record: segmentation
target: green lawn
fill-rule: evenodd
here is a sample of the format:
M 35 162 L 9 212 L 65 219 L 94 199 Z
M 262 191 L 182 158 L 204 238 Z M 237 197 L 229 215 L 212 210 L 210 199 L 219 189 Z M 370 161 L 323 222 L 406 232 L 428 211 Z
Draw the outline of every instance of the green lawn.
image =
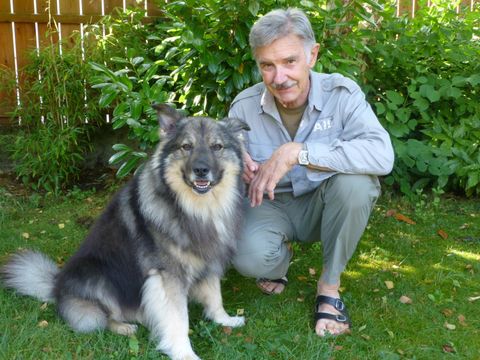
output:
M 369 226 L 342 280 L 342 295 L 349 309 L 354 326 L 351 335 L 323 339 L 314 335 L 312 320 L 316 281 L 322 265 L 320 245 L 295 246 L 295 255 L 289 273 L 290 284 L 281 296 L 267 296 L 260 293 L 253 280 L 243 278 L 230 269 L 223 282 L 224 303 L 228 313 L 244 312 L 248 322 L 245 327 L 237 329 L 222 328 L 204 320 L 197 305 L 191 304 L 191 339 L 195 350 L 204 359 L 480 359 L 480 200 L 450 197 L 434 198 L 423 197 L 416 203 L 409 203 L 399 197 L 392 197 L 387 194 L 378 202 Z M 141 327 L 136 337 L 128 338 L 109 333 L 75 334 L 56 314 L 54 307 L 0 288 L 0 359 L 160 359 L 146 329 Z M 11 195 L 11 188 L 0 187 L 0 263 L 4 262 L 9 254 L 19 248 L 34 248 L 46 252 L 59 263 L 65 261 L 83 239 L 94 216 L 100 212 L 111 194 L 107 191 L 99 193 L 75 191 L 61 198 Z M 399 300 L 403 296 L 412 302 L 404 304 Z

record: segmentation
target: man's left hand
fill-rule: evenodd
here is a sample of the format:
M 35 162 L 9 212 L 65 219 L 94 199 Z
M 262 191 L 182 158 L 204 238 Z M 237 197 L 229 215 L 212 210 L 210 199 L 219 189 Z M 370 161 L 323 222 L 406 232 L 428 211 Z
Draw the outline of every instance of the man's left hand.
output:
M 298 164 L 298 155 L 302 148 L 302 143 L 289 142 L 281 146 L 272 154 L 271 158 L 261 165 L 260 166 L 249 186 L 249 193 L 250 203 L 252 207 L 259 206 L 263 200 L 264 193 L 267 193 L 270 200 L 274 200 L 274 190 L 277 184 L 284 175 L 293 168 L 294 165 Z

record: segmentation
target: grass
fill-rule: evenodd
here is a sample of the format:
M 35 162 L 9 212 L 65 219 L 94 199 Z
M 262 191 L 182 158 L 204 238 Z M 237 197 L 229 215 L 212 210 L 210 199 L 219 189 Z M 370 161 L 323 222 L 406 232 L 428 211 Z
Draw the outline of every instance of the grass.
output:
M 253 280 L 241 277 L 233 270 L 229 270 L 223 282 L 224 305 L 229 313 L 243 312 L 248 320 L 245 327 L 233 330 L 215 325 L 203 319 L 200 307 L 194 304 L 190 306 L 191 339 L 194 349 L 204 359 L 470 359 L 480 359 L 480 300 L 474 300 L 480 293 L 480 202 L 476 199 L 466 199 L 453 197 L 431 198 L 423 196 L 415 204 L 387 194 L 379 201 L 356 253 L 342 279 L 342 295 L 349 309 L 354 325 L 352 334 L 339 337 L 318 338 L 313 331 L 312 314 L 316 283 L 321 267 L 321 252 L 319 244 L 295 246 L 295 255 L 289 271 L 290 283 L 282 296 L 265 296 L 258 291 Z M 149 340 L 148 331 L 142 326 L 135 337 L 127 338 L 107 332 L 76 334 L 57 316 L 54 307 L 0 288 L 0 359 L 158 359 L 163 357 L 155 351 L 155 343 Z M 95 192 L 74 191 L 62 198 L 12 195 L 11 190 L 0 186 L 0 263 L 4 262 L 10 253 L 19 248 L 34 248 L 45 252 L 59 263 L 64 262 L 76 248 L 86 234 L 93 218 L 99 214 L 111 195 L 111 191 Z M 411 299 L 411 304 L 404 304 L 399 300 L 402 295 Z

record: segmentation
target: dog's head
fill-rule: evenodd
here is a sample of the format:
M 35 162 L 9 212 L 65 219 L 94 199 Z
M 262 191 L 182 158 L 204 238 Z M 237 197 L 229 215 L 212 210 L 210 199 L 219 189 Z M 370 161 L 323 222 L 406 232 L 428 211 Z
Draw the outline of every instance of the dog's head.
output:
M 214 194 L 220 196 L 226 195 L 230 188 L 238 188 L 243 168 L 242 154 L 243 148 L 240 137 L 243 130 L 249 130 L 248 125 L 239 119 L 226 118 L 221 121 L 216 121 L 207 117 L 185 117 L 179 112 L 165 104 L 153 105 L 157 112 L 161 130 L 161 152 L 162 164 L 161 169 L 164 180 L 175 193 L 184 196 Z

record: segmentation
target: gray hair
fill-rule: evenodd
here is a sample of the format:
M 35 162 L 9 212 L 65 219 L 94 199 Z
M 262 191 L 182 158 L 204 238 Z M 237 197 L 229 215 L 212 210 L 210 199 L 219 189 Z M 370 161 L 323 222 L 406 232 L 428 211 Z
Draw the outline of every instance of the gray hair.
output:
M 297 36 L 303 40 L 305 52 L 307 58 L 307 62 L 310 61 L 310 51 L 316 43 L 315 36 L 311 26 L 310 22 L 305 14 L 302 10 L 295 8 L 289 8 L 285 9 L 279 9 L 273 10 L 266 14 L 254 23 L 251 29 L 249 36 L 249 43 L 254 57 L 256 57 L 256 48 L 269 45 L 279 39 L 292 34 Z

